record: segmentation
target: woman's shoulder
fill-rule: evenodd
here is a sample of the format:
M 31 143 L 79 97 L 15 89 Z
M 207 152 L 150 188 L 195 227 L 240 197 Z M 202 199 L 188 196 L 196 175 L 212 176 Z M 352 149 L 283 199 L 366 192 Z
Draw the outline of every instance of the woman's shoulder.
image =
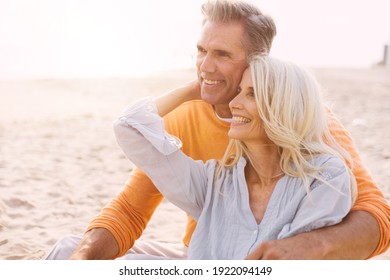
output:
M 342 158 L 335 155 L 320 155 L 312 159 L 312 164 L 316 167 L 320 169 L 320 174 L 326 179 L 330 179 L 339 175 L 343 173 L 347 173 L 347 167 L 344 160 Z
M 344 166 L 345 164 L 343 159 L 339 157 L 340 156 L 323 154 L 315 157 L 311 160 L 310 160 L 313 165 L 317 167 L 319 167 L 324 166 L 322 167 L 331 166 Z

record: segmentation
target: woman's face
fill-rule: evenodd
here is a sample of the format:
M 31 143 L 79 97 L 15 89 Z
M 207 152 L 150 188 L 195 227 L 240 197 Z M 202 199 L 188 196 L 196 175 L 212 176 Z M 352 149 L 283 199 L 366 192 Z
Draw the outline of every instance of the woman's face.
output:
M 244 71 L 237 95 L 229 104 L 229 105 L 233 118 L 228 135 L 230 138 L 242 141 L 246 143 L 253 141 L 260 143 L 268 142 L 268 138 L 264 130 L 262 121 L 259 115 L 256 103 L 252 80 L 249 69 L 248 68 Z

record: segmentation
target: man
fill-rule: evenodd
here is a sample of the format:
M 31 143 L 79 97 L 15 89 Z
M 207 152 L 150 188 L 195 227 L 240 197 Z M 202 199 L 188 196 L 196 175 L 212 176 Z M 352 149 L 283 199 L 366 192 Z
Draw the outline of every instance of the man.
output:
M 224 120 L 231 117 L 228 104 L 236 94 L 242 73 L 247 66 L 247 57 L 254 53 L 268 53 L 276 30 L 273 20 L 263 14 L 255 7 L 243 2 L 221 1 L 209 1 L 202 6 L 204 20 L 198 45 L 197 68 L 202 100 L 192 101 L 182 105 L 166 117 L 166 130 L 182 139 L 183 151 L 194 159 L 206 160 L 212 158 L 221 158 L 228 142 L 227 132 L 230 124 Z M 354 173 L 358 181 L 359 197 L 352 211 L 343 222 L 337 225 L 298 235 L 290 238 L 265 242 L 254 251 L 248 258 L 259 259 L 363 259 L 382 253 L 389 247 L 390 237 L 390 209 L 382 194 L 372 181 L 370 176 L 364 168 L 347 132 L 330 112 L 329 117 L 329 124 L 333 135 L 354 158 Z M 82 238 L 70 237 L 60 241 L 47 258 L 96 259 L 111 259 L 123 256 L 130 258 L 132 254 L 143 254 L 174 258 L 185 258 L 186 252 L 185 245 L 178 248 L 168 248 L 157 243 L 136 241 L 142 233 L 157 206 L 162 200 L 162 196 L 147 177 L 139 170 L 135 169 L 122 192 L 105 207 L 100 215 L 93 220 Z M 196 225 L 190 216 L 183 242 L 188 246 L 193 231 Z M 194 87 L 188 87 L 188 91 L 194 91 Z

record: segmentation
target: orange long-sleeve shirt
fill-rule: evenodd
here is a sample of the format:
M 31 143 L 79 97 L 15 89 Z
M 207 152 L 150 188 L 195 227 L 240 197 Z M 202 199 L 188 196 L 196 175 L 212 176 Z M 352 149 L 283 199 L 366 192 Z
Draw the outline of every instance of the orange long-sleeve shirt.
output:
M 94 228 L 104 228 L 110 231 L 117 240 L 120 250 L 118 256 L 123 255 L 141 235 L 156 208 L 164 198 L 150 180 L 141 170 L 135 168 L 120 194 L 109 203 L 96 218 L 92 220 L 87 229 L 88 231 Z M 180 138 L 183 144 L 182 149 L 184 153 L 197 160 L 220 159 L 224 153 L 229 141 L 228 136 L 229 124 L 218 119 L 213 110 L 212 106 L 200 100 L 183 104 L 165 117 L 166 131 Z M 350 153 L 354 161 L 354 171 L 358 184 L 359 196 L 352 210 L 363 210 L 372 214 L 378 222 L 380 229 L 380 241 L 372 256 L 382 253 L 388 248 L 390 241 L 390 208 L 383 195 L 376 186 L 367 170 L 363 166 L 349 134 L 331 112 L 329 112 L 329 122 L 331 131 L 336 140 Z M 182 241 L 188 246 L 196 225 L 195 221 L 188 217 L 186 231 Z

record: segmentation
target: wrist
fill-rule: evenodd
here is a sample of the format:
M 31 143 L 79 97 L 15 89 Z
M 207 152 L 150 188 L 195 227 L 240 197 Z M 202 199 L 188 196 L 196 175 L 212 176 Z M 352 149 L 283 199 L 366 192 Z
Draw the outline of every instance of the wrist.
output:
M 107 229 L 101 228 L 95 228 L 85 234 L 84 237 L 79 244 L 69 259 L 74 260 L 89 260 L 108 259 L 112 259 L 116 257 L 119 252 L 119 247 L 117 242 L 113 235 Z

